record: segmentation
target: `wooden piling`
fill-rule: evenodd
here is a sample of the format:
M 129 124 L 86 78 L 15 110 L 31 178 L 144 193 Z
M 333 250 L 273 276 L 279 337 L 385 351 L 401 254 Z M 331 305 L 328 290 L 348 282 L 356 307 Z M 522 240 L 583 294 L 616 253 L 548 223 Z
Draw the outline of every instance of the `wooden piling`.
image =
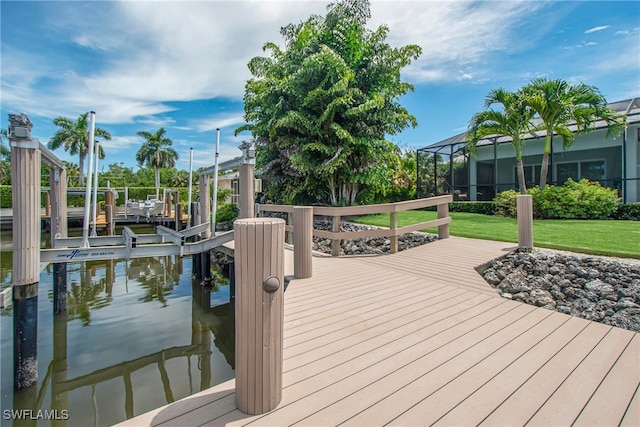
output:
M 313 207 L 294 206 L 293 210 L 294 244 L 294 277 L 299 279 L 312 277 L 312 256 L 313 234 Z
M 285 224 L 284 220 L 275 218 L 249 218 L 237 220 L 234 225 L 235 241 L 236 310 L 235 326 L 236 334 L 235 363 L 236 385 L 236 407 L 247 414 L 261 414 L 272 410 L 280 403 L 282 395 L 283 303 L 284 275 L 284 240 Z
M 183 213 L 183 205 L 179 203 L 176 204 L 175 215 L 175 222 L 176 220 L 175 226 L 175 230 L 179 232 L 181 225 L 181 221 Z
M 255 198 L 254 188 L 255 184 L 254 175 L 255 164 L 241 164 L 239 167 L 239 183 L 240 187 L 239 202 L 239 218 L 253 218 L 255 215 L 255 208 L 254 204 Z
M 530 250 L 533 249 L 533 204 L 531 195 L 518 195 L 516 201 L 518 228 L 518 243 L 519 247 L 523 247 Z
M 14 316 L 13 320 L 14 334 L 14 389 L 19 390 L 27 389 L 37 384 L 37 338 L 38 288 L 40 260 L 40 201 L 41 191 L 40 178 L 41 154 L 30 135 L 32 125 L 26 116 L 10 115 L 11 168 L 13 219 L 13 238 L 12 279 Z
M 210 208 L 211 199 L 209 195 L 210 191 L 209 176 L 207 175 L 200 175 L 199 178 L 199 210 L 198 208 L 200 214 L 199 221 L 197 221 L 196 225 L 205 223 L 209 221 L 210 217 Z M 201 233 L 201 238 L 209 238 L 211 234 L 211 230 L 206 230 Z

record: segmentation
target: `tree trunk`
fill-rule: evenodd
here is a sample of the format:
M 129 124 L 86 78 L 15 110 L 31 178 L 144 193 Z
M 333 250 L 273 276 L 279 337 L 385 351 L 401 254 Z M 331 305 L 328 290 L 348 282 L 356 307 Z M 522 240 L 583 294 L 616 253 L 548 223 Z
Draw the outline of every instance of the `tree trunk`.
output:
M 525 194 L 527 190 L 524 172 L 523 162 L 521 156 L 517 158 L 517 171 L 519 186 L 520 193 Z
M 544 189 L 546 185 L 547 177 L 549 166 L 549 157 L 551 148 L 552 138 L 553 129 L 547 129 L 547 134 L 545 139 L 545 143 L 541 168 L 540 181 L 540 189 Z
M 84 158 L 81 153 L 79 156 L 79 174 L 78 183 L 79 187 L 85 186 L 84 185 Z
M 159 168 L 156 167 L 155 170 L 155 179 L 156 195 L 156 199 L 159 199 L 159 195 L 160 177 L 160 173 Z

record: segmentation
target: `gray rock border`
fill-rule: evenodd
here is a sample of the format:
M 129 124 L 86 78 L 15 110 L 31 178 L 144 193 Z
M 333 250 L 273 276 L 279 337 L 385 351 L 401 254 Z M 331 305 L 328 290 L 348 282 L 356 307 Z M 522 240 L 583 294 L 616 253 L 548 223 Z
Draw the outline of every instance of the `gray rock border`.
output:
M 640 260 L 593 256 L 569 252 L 535 248 L 532 252 L 522 248 L 494 260 L 479 271 L 485 279 L 503 297 L 567 314 L 638 332 L 640 332 Z

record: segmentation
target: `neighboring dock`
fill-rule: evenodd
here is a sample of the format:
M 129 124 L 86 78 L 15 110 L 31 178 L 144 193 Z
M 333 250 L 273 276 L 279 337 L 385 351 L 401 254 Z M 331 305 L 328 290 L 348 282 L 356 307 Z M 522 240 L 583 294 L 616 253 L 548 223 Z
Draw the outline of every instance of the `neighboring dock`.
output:
M 278 408 L 264 415 L 249 416 L 236 409 L 233 380 L 126 421 L 122 425 L 190 426 L 195 425 L 432 425 L 640 425 L 640 334 L 500 298 L 473 268 L 507 253 L 513 244 L 452 237 L 392 255 L 336 258 L 314 255 L 312 279 L 292 280 L 285 293 L 283 398 Z M 287 251 L 287 272 L 292 272 L 291 251 Z

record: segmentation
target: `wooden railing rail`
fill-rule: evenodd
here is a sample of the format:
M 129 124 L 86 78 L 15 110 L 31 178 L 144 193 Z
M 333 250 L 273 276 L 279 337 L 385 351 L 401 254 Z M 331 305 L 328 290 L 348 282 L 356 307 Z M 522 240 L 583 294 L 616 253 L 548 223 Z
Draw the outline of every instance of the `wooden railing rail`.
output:
M 332 231 L 313 229 L 313 235 L 319 237 L 332 240 L 332 255 L 338 256 L 340 249 L 340 240 L 370 237 L 390 237 L 391 243 L 391 253 L 396 253 L 398 249 L 398 236 L 411 232 L 427 228 L 438 227 L 438 234 L 440 239 L 449 237 L 448 225 L 451 221 L 448 207 L 454 198 L 449 195 L 385 204 L 378 204 L 361 206 L 341 207 L 333 207 L 313 206 L 313 216 L 324 216 L 332 218 Z M 349 216 L 374 214 L 390 212 L 390 222 L 389 229 L 383 229 L 343 232 L 339 228 L 339 224 L 342 217 Z M 438 214 L 438 219 L 402 227 L 398 227 L 398 212 L 423 208 L 437 206 Z M 259 204 L 260 216 L 265 212 L 287 213 L 290 219 L 293 215 L 294 205 L 279 205 Z M 293 232 L 295 226 L 287 225 L 286 232 Z

